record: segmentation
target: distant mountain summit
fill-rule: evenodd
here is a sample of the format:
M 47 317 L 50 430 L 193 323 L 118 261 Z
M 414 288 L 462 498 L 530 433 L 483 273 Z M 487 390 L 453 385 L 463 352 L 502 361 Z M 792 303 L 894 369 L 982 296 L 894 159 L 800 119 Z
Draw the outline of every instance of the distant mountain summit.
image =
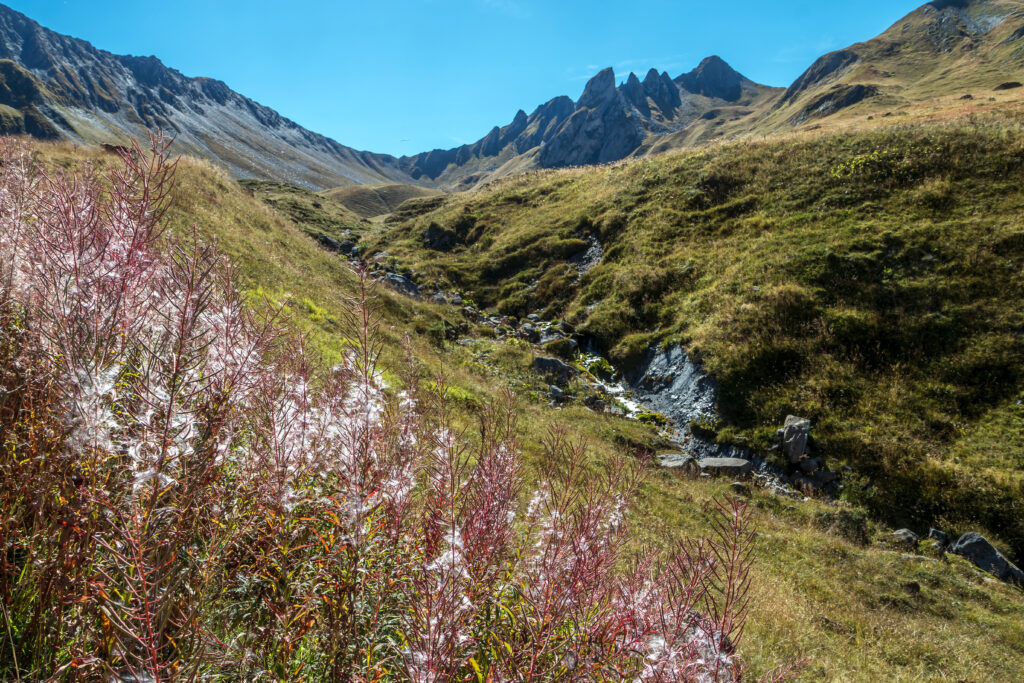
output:
M 650 137 L 692 129 L 694 139 L 713 136 L 713 121 L 721 116 L 733 119 L 751 116 L 782 93 L 782 89 L 757 84 L 738 73 L 718 56 L 706 58 L 696 69 L 674 79 L 667 73 L 650 70 L 642 80 L 633 73 L 619 86 L 612 68 L 602 70 L 587 83 L 580 98 L 575 102 L 567 97 L 558 97 L 542 105 L 529 115 L 520 110 L 509 125 L 494 129 L 477 143 L 448 150 L 439 150 L 401 159 L 402 168 L 414 178 L 447 184 L 468 184 L 509 164 L 513 169 L 522 164 L 551 168 L 617 161 L 637 152 Z M 530 155 L 528 160 L 519 159 L 523 155 Z
M 775 125 L 796 125 L 830 116 L 863 102 L 862 112 L 883 111 L 954 94 L 970 94 L 971 90 L 990 91 L 1002 84 L 1024 79 L 1024 3 L 1019 0 L 934 0 L 923 5 L 896 23 L 880 36 L 825 55 L 818 59 L 788 88 L 766 120 Z
M 230 89 L 224 82 L 206 78 L 188 78 L 152 57 L 119 56 L 94 48 L 90 43 L 53 32 L 10 8 L 0 5 L 0 133 L 27 133 L 42 138 L 67 138 L 78 142 L 119 144 L 129 137 L 144 137 L 148 131 L 159 128 L 175 137 L 178 150 L 219 161 L 239 176 L 273 179 L 316 188 L 407 179 L 394 157 L 357 151 L 308 130 Z

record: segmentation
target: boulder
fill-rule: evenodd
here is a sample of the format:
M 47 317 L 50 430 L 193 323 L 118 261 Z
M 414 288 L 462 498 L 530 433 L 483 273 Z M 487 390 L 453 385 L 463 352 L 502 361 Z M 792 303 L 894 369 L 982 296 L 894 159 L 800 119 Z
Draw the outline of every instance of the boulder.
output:
M 421 294 L 418 286 L 406 277 L 396 273 L 388 273 L 384 278 L 384 283 L 401 293 L 414 298 L 419 299 Z
M 320 234 L 316 236 L 317 241 L 323 246 L 331 251 L 342 252 L 342 243 L 330 236 L 324 234 Z M 342 253 L 348 253 L 347 251 Z
M 749 497 L 751 493 L 749 486 L 742 482 L 737 481 L 730 483 L 730 490 L 733 494 L 745 497 Z
M 669 469 L 679 470 L 691 473 L 696 473 L 699 469 L 697 461 L 693 456 L 677 453 L 658 456 L 657 461 L 663 467 Z
M 532 324 L 526 323 L 521 326 L 519 331 L 521 336 L 528 341 L 532 343 L 537 343 L 540 339 L 540 335 Z
M 814 474 L 820 468 L 820 460 L 816 458 L 801 457 L 799 461 L 799 466 L 802 472 L 808 475 Z
M 1024 586 L 1024 572 L 1007 560 L 987 539 L 975 532 L 970 532 L 961 536 L 950 549 L 952 553 L 963 556 L 982 569 L 1002 580 Z
M 554 402 L 559 403 L 566 402 L 568 398 L 567 394 L 559 387 L 555 385 L 549 385 L 549 396 Z
M 748 475 L 753 470 L 753 465 L 750 461 L 737 458 L 706 458 L 697 462 L 701 472 L 717 476 L 726 476 L 739 477 Z
M 546 343 L 542 343 L 544 351 L 552 355 L 568 359 L 573 359 L 578 348 L 578 343 L 574 340 L 570 338 L 560 338 Z
M 910 530 L 904 528 L 893 532 L 890 536 L 895 544 L 907 550 L 916 550 L 919 540 L 919 536 Z
M 439 304 L 447 304 L 447 300 L 442 292 L 436 292 L 432 297 L 432 301 Z
M 950 544 L 950 540 L 948 536 L 944 531 L 934 528 L 930 528 L 928 538 L 937 541 L 941 547 L 946 547 Z
M 340 249 L 341 253 L 348 255 L 353 253 L 355 250 L 357 245 L 353 240 L 345 239 L 340 244 Z
M 813 477 L 816 484 L 820 486 L 824 486 L 832 483 L 838 480 L 839 476 L 836 472 L 826 469 L 822 469 L 815 472 Z
M 451 298 L 450 303 L 454 306 L 459 307 L 463 305 L 463 300 L 461 296 L 457 295 Z
M 791 415 L 786 418 L 781 435 L 781 443 L 783 452 L 790 463 L 796 464 L 806 452 L 811 426 L 811 422 L 807 419 Z
M 541 320 L 540 316 L 537 314 L 529 314 L 528 316 L 527 314 L 527 319 L 535 323 L 539 323 Z
M 532 366 L 533 370 L 543 375 L 555 377 L 559 383 L 564 384 L 571 378 L 577 375 L 579 371 L 575 368 L 558 359 L 554 358 L 538 356 L 534 360 Z
M 542 332 L 540 341 L 543 345 L 557 340 L 565 338 L 566 335 L 552 328 L 548 328 Z
M 1021 88 L 1023 84 L 1021 82 L 1013 81 L 1009 81 L 1000 84 L 993 89 L 999 91 Z

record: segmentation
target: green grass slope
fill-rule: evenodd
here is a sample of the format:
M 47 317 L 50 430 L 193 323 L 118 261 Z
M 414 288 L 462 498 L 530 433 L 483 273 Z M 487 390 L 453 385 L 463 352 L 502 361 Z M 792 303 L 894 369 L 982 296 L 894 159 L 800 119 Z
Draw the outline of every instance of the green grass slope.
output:
M 888 530 L 864 520 L 863 513 L 850 506 L 785 500 L 755 489 L 751 500 L 758 531 L 749 623 L 740 649 L 754 679 L 784 659 L 807 658 L 807 667 L 799 680 L 872 681 L 982 680 L 1013 681 L 1024 667 L 1024 592 L 990 578 L 957 557 L 942 557 L 926 544 L 918 557 L 908 557 L 885 543 Z M 193 223 L 233 261 L 238 282 L 259 306 L 265 297 L 287 309 L 294 324 L 309 332 L 312 348 L 332 363 L 345 345 L 344 297 L 352 293 L 353 278 L 343 260 L 318 246 L 306 226 L 332 220 L 328 204 L 315 208 L 304 192 L 271 187 L 270 198 L 291 197 L 296 203 L 310 202 L 297 224 L 295 206 L 280 202 L 274 207 L 206 162 L 184 159 L 180 164 L 170 217 L 173 231 L 190 235 Z M 506 385 L 520 396 L 522 444 L 527 464 L 538 462 L 538 440 L 556 423 L 590 442 L 592 457 L 599 461 L 634 448 L 656 450 L 664 445 L 652 431 L 636 422 L 592 412 L 575 404 L 556 411 L 538 398 L 546 386 L 529 368 L 533 352 L 519 344 L 484 338 L 465 346 L 446 340 L 452 328 L 471 338 L 475 331 L 454 310 L 380 290 L 378 304 L 384 316 L 384 362 L 392 382 L 411 364 L 425 385 L 441 370 L 451 379 L 448 394 L 472 431 L 477 410 Z M 728 490 L 726 481 L 690 480 L 652 469 L 645 475 L 634 504 L 635 546 L 662 544 L 704 532 L 708 521 L 705 503 Z M 520 181 L 496 191 L 509 199 L 537 186 L 534 199 L 501 201 L 494 206 L 535 211 L 552 194 L 587 190 L 576 201 L 597 191 L 592 173 L 574 172 Z M 67 145 L 39 145 L 43 159 L 52 164 L 102 163 L 110 157 Z M 1012 426 L 1013 413 L 1008 413 L 975 436 L 990 445 Z M 641 184 L 652 170 L 647 164 L 622 168 Z M 684 159 L 664 159 L 664 170 Z M 814 156 L 806 149 L 804 162 Z M 655 268 L 658 258 L 647 256 Z
M 404 202 L 409 199 L 437 195 L 439 191 L 406 184 L 392 184 L 388 185 L 366 185 L 344 186 L 321 192 L 324 196 L 345 207 L 363 218 L 371 218 L 391 213 Z
M 976 527 L 999 539 L 1017 560 L 1024 559 L 1024 279 L 1024 191 L 1018 179 L 1024 167 L 1024 138 L 1018 112 L 999 122 L 897 128 L 852 134 L 718 147 L 603 168 L 550 173 L 504 181 L 474 195 L 458 195 L 423 215 L 402 214 L 376 244 L 427 278 L 444 281 L 480 302 L 517 316 L 537 310 L 549 317 L 565 317 L 627 367 L 651 344 L 682 341 L 721 383 L 722 441 L 741 437 L 762 450 L 788 413 L 812 418 L 818 446 L 835 467 L 850 465 L 858 474 L 847 478 L 847 495 L 892 521 L 926 530 L 931 523 L 962 531 Z M 462 243 L 449 253 L 424 249 L 422 235 L 433 222 L 462 236 Z M 601 263 L 583 275 L 573 262 L 593 241 L 599 241 L 605 254 Z
M 851 117 L 862 118 L 902 111 L 949 96 L 973 95 L 978 98 L 991 96 L 1001 84 L 1024 80 L 1024 4 L 1018 0 L 939 0 L 924 4 L 877 37 L 821 57 L 788 89 L 771 112 L 758 123 L 756 131 L 765 132 L 788 128 L 794 125 L 834 125 Z

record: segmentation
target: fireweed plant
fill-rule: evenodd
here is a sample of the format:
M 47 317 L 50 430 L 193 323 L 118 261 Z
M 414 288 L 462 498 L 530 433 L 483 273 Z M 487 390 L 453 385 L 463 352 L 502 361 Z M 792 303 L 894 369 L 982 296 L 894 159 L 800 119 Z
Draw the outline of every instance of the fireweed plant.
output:
M 719 500 L 710 537 L 639 557 L 625 557 L 627 504 L 640 470 L 625 459 L 601 468 L 589 462 L 586 447 L 559 431 L 549 435 L 537 491 L 524 491 L 512 396 L 505 395 L 480 413 L 478 434 L 458 430 L 441 380 L 434 394 L 420 394 L 414 377 L 388 388 L 378 367 L 380 347 L 372 281 L 361 271 L 350 311 L 350 351 L 339 365 L 327 369 L 309 357 L 302 339 L 274 312 L 256 314 L 236 292 L 229 263 L 196 237 L 178 240 L 162 233 L 174 172 L 166 140 L 157 136 L 148 150 L 135 145 L 113 165 L 57 173 L 37 167 L 25 142 L 0 140 L 0 595 L 0 677 L 5 680 L 544 681 L 734 681 L 742 675 L 735 648 L 743 629 L 752 543 L 745 503 Z

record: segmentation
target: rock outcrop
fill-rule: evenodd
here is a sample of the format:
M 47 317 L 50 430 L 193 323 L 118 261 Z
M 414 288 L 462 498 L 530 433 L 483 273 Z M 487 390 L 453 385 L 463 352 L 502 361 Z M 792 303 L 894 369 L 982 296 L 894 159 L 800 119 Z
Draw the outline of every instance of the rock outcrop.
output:
M 1006 559 L 986 538 L 975 532 L 970 532 L 961 536 L 948 550 L 952 553 L 963 556 L 985 571 L 1004 581 L 1024 586 L 1024 572 Z

